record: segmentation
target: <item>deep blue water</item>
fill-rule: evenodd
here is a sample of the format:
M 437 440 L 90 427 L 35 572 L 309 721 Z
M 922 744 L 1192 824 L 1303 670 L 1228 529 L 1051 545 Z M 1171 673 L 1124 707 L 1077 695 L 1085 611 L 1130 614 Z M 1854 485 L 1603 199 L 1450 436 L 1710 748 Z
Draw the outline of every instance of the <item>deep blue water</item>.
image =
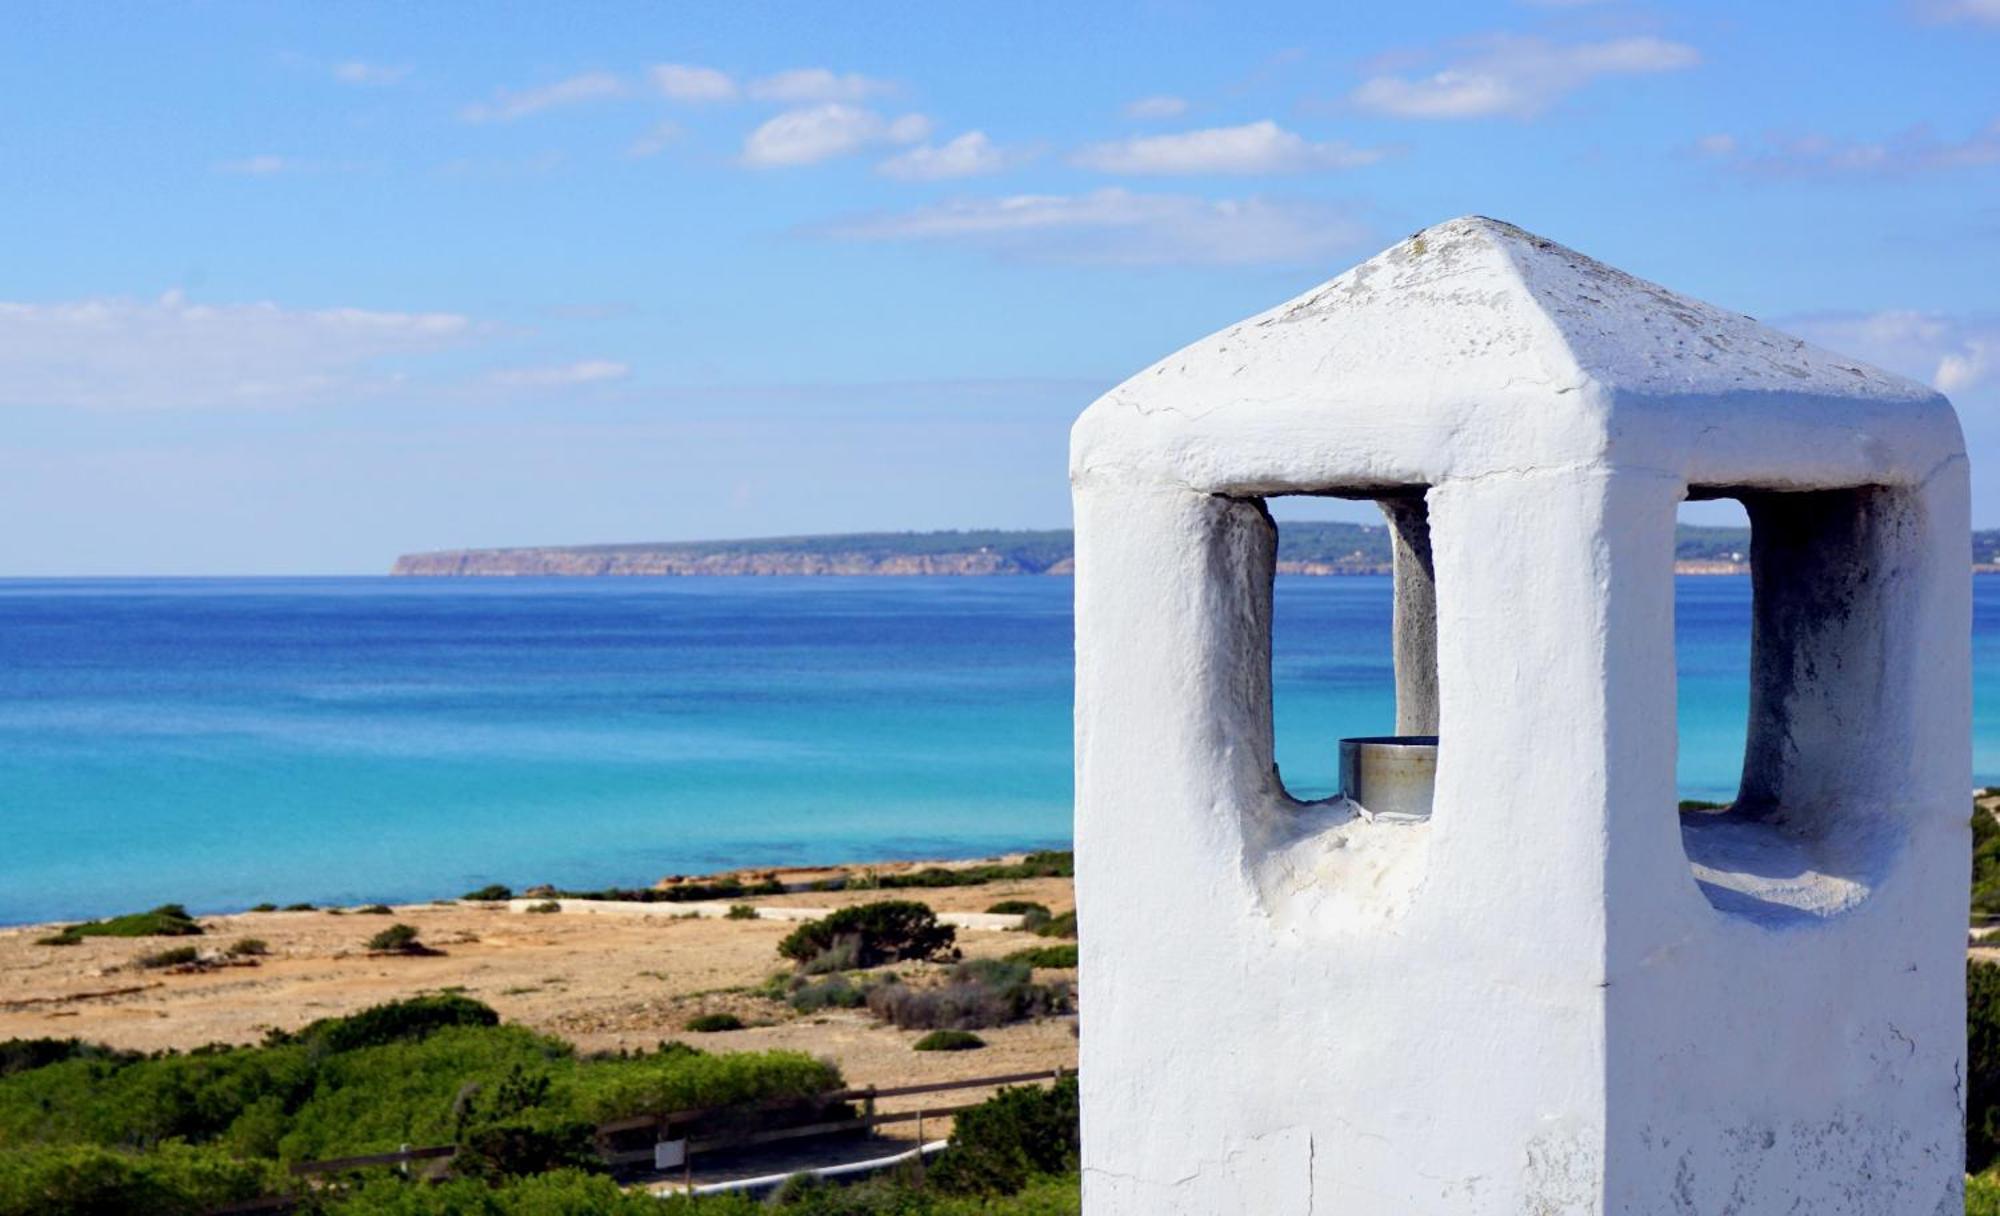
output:
M 176 580 L 0 582 L 0 923 L 94 915 L 178 900 L 207 911 L 272 902 L 428 899 L 488 882 L 605 885 L 740 865 L 968 854 L 1067 842 L 1070 811 L 1070 582 L 1065 579 L 687 579 L 589 580 Z M 1280 579 L 1275 664 L 1280 765 L 1295 793 L 1325 793 L 1337 779 L 1333 740 L 1392 725 L 1386 578 Z M 1727 797 L 1740 762 L 1748 648 L 1748 580 L 1686 577 L 1679 585 L 1682 793 Z M 2000 579 L 1978 580 L 1976 765 L 1981 782 L 2000 779 L 2000 627 Z

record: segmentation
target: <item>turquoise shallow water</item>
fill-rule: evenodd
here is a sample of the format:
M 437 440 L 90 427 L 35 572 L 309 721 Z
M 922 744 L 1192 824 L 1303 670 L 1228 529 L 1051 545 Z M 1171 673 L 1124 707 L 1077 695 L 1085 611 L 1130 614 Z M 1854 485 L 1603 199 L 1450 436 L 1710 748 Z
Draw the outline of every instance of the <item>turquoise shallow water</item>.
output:
M 952 855 L 1066 843 L 1070 824 L 1070 583 L 1062 578 L 708 579 L 600 580 L 228 580 L 0 582 L 0 922 L 78 917 L 178 900 L 213 911 L 257 902 L 423 899 L 488 883 L 628 884 L 733 865 Z M 1323 794 L 1337 781 L 1334 740 L 1392 724 L 1386 578 L 1280 579 L 1275 666 L 1280 765 L 1295 793 Z M 1726 798 L 1740 762 L 1748 641 L 1748 580 L 1684 577 L 1679 589 L 1682 793 Z M 2000 579 L 1978 580 L 1976 765 L 1980 782 L 2000 781 Z

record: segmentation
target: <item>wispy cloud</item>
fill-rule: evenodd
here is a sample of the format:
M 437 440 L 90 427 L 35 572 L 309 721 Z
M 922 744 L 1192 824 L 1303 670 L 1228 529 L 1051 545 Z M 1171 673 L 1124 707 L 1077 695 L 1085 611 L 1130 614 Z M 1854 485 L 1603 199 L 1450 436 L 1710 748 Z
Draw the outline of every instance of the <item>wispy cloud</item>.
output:
M 882 162 L 877 168 L 884 175 L 903 180 L 926 181 L 963 178 L 999 172 L 1021 158 L 998 147 L 982 131 L 972 131 L 958 136 L 940 146 L 924 145 L 910 149 Z
M 755 99 L 793 104 L 815 102 L 857 102 L 892 93 L 897 88 L 892 82 L 853 73 L 840 74 L 823 67 L 810 67 L 778 72 L 752 81 L 746 91 Z
M 1078 195 L 1023 195 L 955 200 L 904 212 L 862 218 L 830 226 L 823 235 L 853 241 L 921 241 L 961 243 L 1003 256 L 1033 260 L 1134 266 L 1303 264 L 1326 260 L 1363 244 L 1372 234 L 1348 209 L 1322 202 L 1256 198 L 1214 200 L 1188 195 L 1139 193 L 1111 188 Z
M 930 120 L 921 114 L 907 114 L 891 120 L 872 110 L 839 103 L 830 103 L 780 113 L 756 128 L 747 138 L 742 151 L 742 163 L 760 168 L 808 165 L 859 151 L 867 147 L 887 143 L 914 143 L 929 134 Z
M 349 60 L 335 63 L 330 70 L 333 78 L 340 83 L 359 86 L 385 86 L 399 83 L 410 75 L 412 70 L 409 66 L 373 63 L 357 60 Z
M 1821 134 L 1770 136 L 1751 142 L 1723 132 L 1698 139 L 1695 150 L 1738 171 L 1769 176 L 1829 177 L 1834 176 L 1904 176 L 2000 165 L 2000 118 L 1958 140 L 1940 138 L 1927 126 L 1914 126 L 1883 140 L 1842 140 Z
M 663 120 L 650 128 L 628 146 L 627 155 L 633 158 L 644 158 L 656 155 L 663 151 L 683 135 L 679 125 L 670 120 Z
M 120 410 L 190 407 L 287 407 L 348 400 L 393 386 L 399 377 L 394 360 L 443 350 L 467 340 L 477 328 L 465 315 L 354 309 L 294 310 L 271 303 L 208 305 L 191 303 L 176 291 L 151 300 L 100 298 L 49 304 L 0 302 L 0 406 L 44 406 Z
M 1172 134 L 1131 138 L 1084 147 L 1071 158 L 1075 165 L 1103 172 L 1138 175 L 1253 175 L 1289 173 L 1315 169 L 1345 169 L 1373 163 L 1384 156 L 1380 150 L 1356 148 L 1341 142 L 1315 143 L 1281 127 L 1271 119 L 1234 127 L 1212 128 Z
M 1175 118 L 1185 114 L 1189 108 L 1189 103 L 1181 97 L 1168 95 L 1155 95 L 1137 99 L 1126 104 L 1122 112 L 1129 118 L 1140 120 L 1161 120 Z
M 1969 318 L 1909 310 L 1890 310 L 1871 313 L 1814 314 L 1779 320 L 1780 327 L 1816 344 L 1848 354 L 1926 383 L 1948 394 L 1966 393 L 1994 386 L 2000 379 L 2000 320 Z
M 615 74 L 592 71 L 543 86 L 519 91 L 497 90 L 492 101 L 464 106 L 459 113 L 468 122 L 512 121 L 556 108 L 618 96 L 624 91 L 623 82 Z
M 1500 116 L 1522 119 L 1535 118 L 1565 96 L 1601 78 L 1661 73 L 1688 69 L 1700 63 L 1700 54 L 1693 46 L 1652 36 L 1635 36 L 1595 42 L 1560 44 L 1536 36 L 1493 35 L 1466 43 L 1460 55 L 1428 75 L 1379 74 L 1367 80 L 1351 93 L 1350 101 L 1366 111 L 1398 117 L 1422 119 L 1461 119 Z
M 627 364 L 608 360 L 585 360 L 557 366 L 508 369 L 493 373 L 491 380 L 501 386 L 519 388 L 564 388 L 618 381 L 628 377 L 631 369 Z
M 2000 26 L 2000 0 L 1919 0 L 1914 6 L 1922 19 L 1944 23 L 1967 23 Z
M 698 103 L 732 101 L 739 95 L 738 85 L 730 75 L 714 68 L 676 63 L 669 63 L 652 66 L 649 74 L 657 90 L 669 99 L 680 102 Z

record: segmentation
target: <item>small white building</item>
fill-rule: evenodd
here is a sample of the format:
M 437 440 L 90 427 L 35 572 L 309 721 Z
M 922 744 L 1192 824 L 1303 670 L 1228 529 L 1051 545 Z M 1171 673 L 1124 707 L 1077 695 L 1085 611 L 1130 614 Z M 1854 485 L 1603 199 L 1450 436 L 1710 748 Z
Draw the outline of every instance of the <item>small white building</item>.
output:
M 1088 1216 L 1552 1216 L 1572 1214 L 1938 1216 L 1960 1212 L 1970 757 L 1968 467 L 1952 407 L 1937 393 L 1630 276 L 1504 223 L 1468 217 L 1431 228 L 1302 296 L 1170 355 L 1096 401 L 1074 426 L 1072 464 L 1077 534 L 1077 843 L 1083 977 L 1084 1208 Z M 1274 766 L 1269 654 L 1275 531 L 1263 500 L 1292 493 L 1380 500 L 1397 535 L 1397 721 L 1381 733 L 1439 735 L 1431 814 L 1375 817 L 1344 800 L 1296 802 Z M 1681 500 L 1737 497 L 1751 515 L 1755 627 L 1749 739 L 1738 802 L 1727 813 L 1679 814 L 1675 791 L 1674 526 Z

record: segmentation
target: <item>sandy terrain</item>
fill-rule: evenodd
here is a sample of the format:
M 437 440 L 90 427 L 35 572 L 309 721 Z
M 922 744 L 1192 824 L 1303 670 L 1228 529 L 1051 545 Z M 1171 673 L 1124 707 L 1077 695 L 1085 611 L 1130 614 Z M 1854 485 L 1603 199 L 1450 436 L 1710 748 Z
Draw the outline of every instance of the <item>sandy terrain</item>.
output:
M 253 1043 L 270 1027 L 285 1028 L 423 992 L 458 991 L 486 1002 L 509 1021 L 562 1037 L 584 1050 L 648 1046 L 678 1037 L 709 1050 L 796 1049 L 835 1060 L 851 1084 L 897 1085 L 1076 1065 L 1073 1017 L 984 1031 L 985 1050 L 918 1054 L 909 1047 L 919 1034 L 879 1026 L 861 1010 L 803 1016 L 749 991 L 786 966 L 774 948 L 793 924 L 778 919 L 732 920 L 715 915 L 678 918 L 694 905 L 649 904 L 645 916 L 606 911 L 526 914 L 519 903 L 400 905 L 389 915 L 326 911 L 250 913 L 199 918 L 208 933 L 200 938 L 87 939 L 67 948 L 36 945 L 51 926 L 0 930 L 0 1037 L 74 1037 L 136 1049 L 189 1048 L 212 1042 Z M 1031 899 L 1061 912 L 1075 906 L 1069 879 L 1032 879 L 966 887 L 903 891 L 801 892 L 744 901 L 768 909 L 828 908 L 886 898 L 918 899 L 942 913 L 978 913 L 1001 899 Z M 172 946 L 197 944 L 207 956 L 246 936 L 265 940 L 271 953 L 254 964 L 182 973 L 137 967 L 136 957 Z M 957 935 L 966 957 L 990 957 L 1053 941 L 1013 930 L 965 926 Z M 441 954 L 429 957 L 371 956 L 362 943 L 396 921 L 411 925 Z M 727 1011 L 751 1024 L 742 1031 L 690 1035 L 683 1024 L 696 1014 Z

